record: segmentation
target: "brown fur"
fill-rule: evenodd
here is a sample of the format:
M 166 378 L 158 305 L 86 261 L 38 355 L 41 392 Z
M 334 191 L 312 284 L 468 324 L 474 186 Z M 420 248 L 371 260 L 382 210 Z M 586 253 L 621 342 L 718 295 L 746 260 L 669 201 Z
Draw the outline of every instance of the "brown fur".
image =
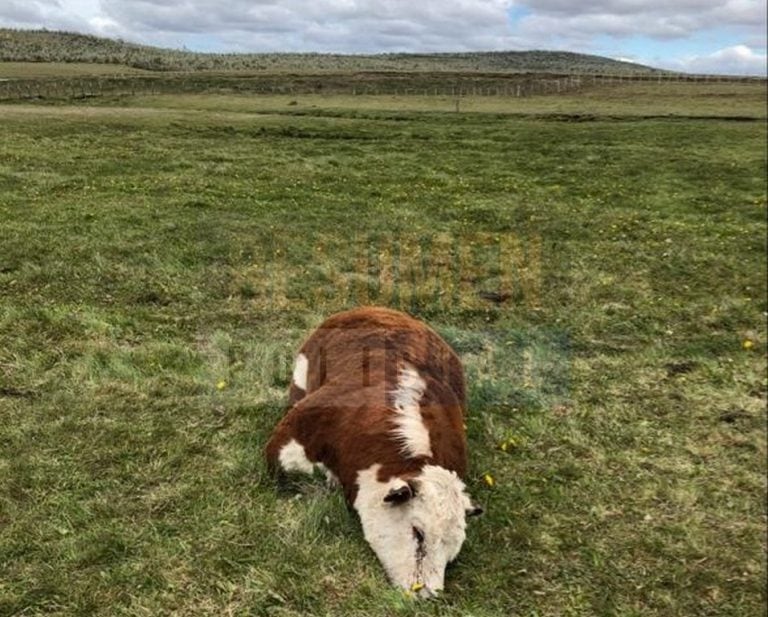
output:
M 450 347 L 431 329 L 423 323 L 403 313 L 379 307 L 362 307 L 330 316 L 306 341 L 299 350 L 309 359 L 306 392 L 292 383 L 289 399 L 292 406 L 274 430 L 266 449 L 268 464 L 277 471 L 279 451 L 293 438 L 303 446 L 310 461 L 322 463 L 339 478 L 348 503 L 353 504 L 357 491 L 357 472 L 378 463 L 382 465 L 378 478 L 383 481 L 395 475 L 405 477 L 416 475 L 425 464 L 435 464 L 454 471 L 462 478 L 466 471 L 466 446 L 463 419 L 466 408 L 464 375 L 459 359 Z M 426 383 L 426 390 L 420 402 L 421 415 L 430 437 L 432 457 L 409 458 L 402 453 L 393 433 L 395 412 L 391 404 L 391 392 L 396 390 L 399 370 L 407 363 L 414 367 Z

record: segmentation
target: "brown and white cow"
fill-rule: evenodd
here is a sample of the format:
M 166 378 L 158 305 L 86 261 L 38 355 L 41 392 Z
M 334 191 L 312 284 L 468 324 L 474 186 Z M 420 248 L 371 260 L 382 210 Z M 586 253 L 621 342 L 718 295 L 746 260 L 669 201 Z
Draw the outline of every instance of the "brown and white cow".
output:
M 348 504 L 358 512 L 366 539 L 373 548 L 394 584 L 407 589 L 419 589 L 422 596 L 432 595 L 443 588 L 446 564 L 457 556 L 465 539 L 466 516 L 482 512 L 471 502 L 461 478 L 466 474 L 467 460 L 464 420 L 466 401 L 463 370 L 456 354 L 431 328 L 404 313 L 377 307 L 364 307 L 332 315 L 303 344 L 296 359 L 290 393 L 291 408 L 275 428 L 266 449 L 270 469 L 311 473 L 318 467 L 342 486 Z

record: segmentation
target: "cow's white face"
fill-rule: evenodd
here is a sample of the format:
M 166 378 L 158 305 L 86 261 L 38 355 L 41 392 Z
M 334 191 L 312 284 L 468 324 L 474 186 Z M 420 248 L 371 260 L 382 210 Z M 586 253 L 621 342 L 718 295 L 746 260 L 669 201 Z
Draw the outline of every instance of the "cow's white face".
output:
M 407 481 L 401 478 L 393 478 L 386 482 L 377 481 L 378 465 L 358 473 L 358 493 L 354 505 L 360 517 L 365 537 L 382 563 L 391 581 L 406 590 L 418 590 L 420 596 L 428 597 L 443 589 L 446 565 L 457 556 L 465 539 L 466 517 L 481 513 L 480 509 L 472 505 L 463 483 L 455 473 L 438 466 L 426 465 L 419 475 Z

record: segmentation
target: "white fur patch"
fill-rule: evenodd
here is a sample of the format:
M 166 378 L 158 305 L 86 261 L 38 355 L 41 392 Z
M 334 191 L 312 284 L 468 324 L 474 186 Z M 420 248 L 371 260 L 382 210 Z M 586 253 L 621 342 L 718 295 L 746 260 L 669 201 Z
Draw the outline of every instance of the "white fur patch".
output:
M 308 360 L 305 354 L 301 353 L 297 356 L 294 367 L 292 379 L 294 384 L 299 388 L 306 391 L 307 386 L 308 366 Z
M 419 403 L 425 392 L 426 384 L 414 367 L 407 365 L 399 372 L 397 389 L 391 393 L 393 405 L 396 413 L 395 422 L 396 426 L 393 431 L 402 453 L 412 458 L 422 456 L 431 457 L 432 453 L 429 433 L 422 419 Z
M 326 481 L 327 486 L 335 488 L 340 486 L 340 482 L 337 476 L 327 467 L 323 463 L 315 463 L 315 468 L 321 471 L 325 475 Z
M 340 485 L 338 477 L 322 463 L 318 462 L 314 463 L 307 458 L 305 449 L 297 440 L 291 439 L 279 452 L 278 459 L 283 469 L 287 472 L 301 472 L 312 476 L 317 469 L 325 475 L 327 485 L 330 487 L 336 487 Z
M 446 564 L 457 556 L 465 539 L 466 513 L 471 504 L 463 483 L 455 473 L 438 466 L 429 465 L 424 467 L 419 475 L 410 481 L 416 491 L 414 497 L 402 504 L 387 503 L 383 500 L 390 490 L 404 486 L 405 480 L 395 477 L 386 482 L 378 482 L 377 475 L 381 465 L 376 464 L 358 472 L 358 492 L 354 506 L 360 517 L 365 538 L 376 553 L 392 582 L 405 589 L 411 589 L 414 584 L 424 584 L 424 596 L 443 589 Z M 415 529 L 419 530 L 424 539 L 420 544 L 416 537 Z
M 278 455 L 278 459 L 283 469 L 288 472 L 298 471 L 303 473 L 312 474 L 314 469 L 314 464 L 307 458 L 305 448 L 294 439 L 291 439 L 286 445 L 282 447 Z

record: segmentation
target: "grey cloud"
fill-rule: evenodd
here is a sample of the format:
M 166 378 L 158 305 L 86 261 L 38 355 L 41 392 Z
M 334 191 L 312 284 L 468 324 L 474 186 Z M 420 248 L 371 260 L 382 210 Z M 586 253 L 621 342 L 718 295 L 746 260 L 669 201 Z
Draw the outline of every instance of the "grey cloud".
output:
M 702 29 L 727 27 L 754 31 L 765 28 L 765 3 L 759 0 L 677 0 L 673 2 L 660 0 L 645 2 L 634 0 L 601 0 L 587 4 L 575 3 L 564 0 L 523 0 L 520 4 L 532 10 L 532 15 L 522 19 L 519 25 L 523 32 L 551 27 L 554 23 L 560 23 L 566 37 L 579 32 L 590 34 L 598 33 L 616 36 L 644 35 L 663 38 L 682 38 Z
M 76 15 L 72 15 L 64 4 L 58 0 L 1 0 L 0 5 L 0 26 L 7 26 L 21 28 L 43 28 L 65 30 L 85 30 L 82 20 Z
M 304 0 L 261 2 L 234 0 L 224 3 L 214 0 L 198 0 L 179 5 L 163 0 L 102 0 L 102 9 L 107 17 L 137 33 L 161 32 L 166 36 L 201 33 L 215 33 L 238 47 L 247 39 L 250 51 L 300 50 L 313 51 L 366 51 L 447 50 L 472 48 L 476 41 L 483 41 L 491 49 L 509 48 L 513 43 L 509 30 L 507 13 L 512 3 L 507 0 L 421 0 L 393 0 L 386 2 L 367 0 Z M 285 37 L 274 36 L 283 32 Z
M 43 20 L 50 14 L 59 10 L 60 6 L 58 0 L 6 0 L 0 4 L 0 18 L 17 23 L 35 23 Z
M 664 11 L 672 13 L 680 13 L 694 10 L 699 11 L 708 9 L 713 5 L 712 0 L 677 0 L 673 3 L 660 0 L 651 1 L 635 0 L 607 0 L 585 3 L 576 3 L 566 0 L 525 0 L 519 3 L 535 11 L 544 13 L 573 14 L 585 15 L 590 14 L 635 15 L 651 12 Z
M 729 24 L 739 26 L 756 27 L 765 30 L 766 16 L 766 6 L 764 2 L 758 2 L 751 0 L 731 0 L 716 8 L 711 11 L 711 19 L 717 19 L 720 24 Z
M 640 34 L 661 38 L 678 38 L 687 36 L 696 29 L 685 17 L 672 20 L 661 19 L 653 15 L 644 16 L 642 29 L 638 27 L 635 19 L 628 19 L 612 14 L 596 14 L 576 16 L 535 15 L 523 19 L 520 24 L 520 33 L 527 37 L 547 37 L 554 41 L 558 40 L 566 44 L 573 42 L 583 43 L 599 35 L 606 35 L 616 37 L 627 37 Z
M 272 23 L 278 24 L 291 16 L 291 12 L 275 3 L 261 3 L 233 1 L 223 3 L 207 0 L 179 3 L 172 0 L 146 0 L 142 1 L 108 0 L 101 0 L 101 6 L 105 15 L 129 27 L 179 33 L 214 32 L 220 29 L 262 27 Z
M 36 22 L 41 20 L 45 12 L 41 10 L 41 7 L 35 3 L 30 3 L 23 0 L 12 0 L 3 4 L 0 8 L 0 18 L 6 19 L 11 22 L 22 23 Z

